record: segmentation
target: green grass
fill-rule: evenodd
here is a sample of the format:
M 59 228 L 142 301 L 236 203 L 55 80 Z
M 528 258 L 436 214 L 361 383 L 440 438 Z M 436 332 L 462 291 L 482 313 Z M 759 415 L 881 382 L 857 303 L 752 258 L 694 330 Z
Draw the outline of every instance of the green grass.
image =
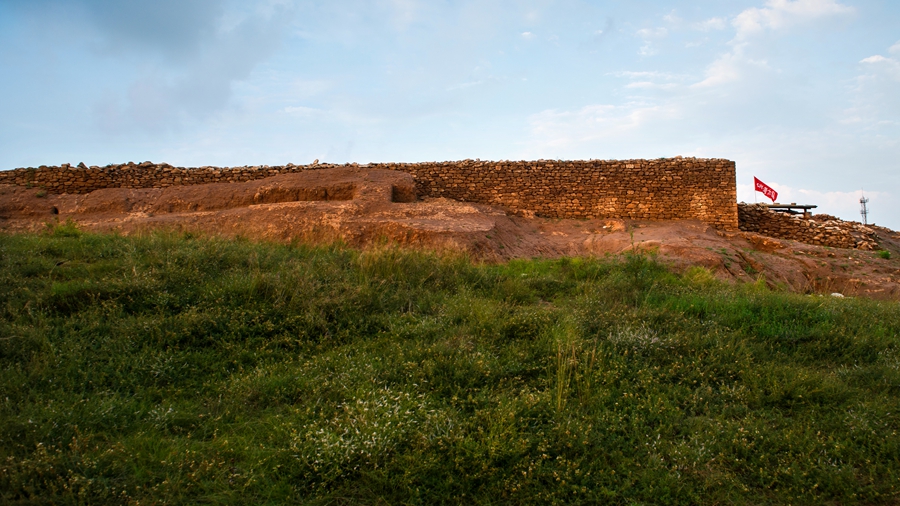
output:
M 161 234 L 130 238 L 86 234 L 64 225 L 41 235 L 0 235 L 0 504 L 192 504 L 196 503 L 425 504 L 797 504 L 898 503 L 900 496 L 900 304 L 772 292 L 761 283 L 726 286 L 698 267 L 678 277 L 646 257 L 635 255 L 597 260 L 514 261 L 501 265 L 476 265 L 463 258 L 384 249 L 363 252 L 341 247 L 286 246 Z

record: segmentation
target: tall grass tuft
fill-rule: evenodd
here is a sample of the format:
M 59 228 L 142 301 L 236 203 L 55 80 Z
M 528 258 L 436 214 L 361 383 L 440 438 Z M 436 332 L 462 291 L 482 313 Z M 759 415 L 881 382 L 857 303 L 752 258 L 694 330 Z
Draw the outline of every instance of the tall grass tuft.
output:
M 556 350 L 556 372 L 554 398 L 556 411 L 561 413 L 564 409 L 579 366 L 579 339 L 571 325 L 563 324 L 556 332 L 555 338 Z

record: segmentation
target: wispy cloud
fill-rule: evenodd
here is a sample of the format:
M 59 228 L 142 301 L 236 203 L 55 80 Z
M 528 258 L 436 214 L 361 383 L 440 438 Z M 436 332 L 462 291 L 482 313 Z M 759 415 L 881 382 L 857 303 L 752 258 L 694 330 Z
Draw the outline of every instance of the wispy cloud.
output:
M 715 17 L 693 24 L 692 27 L 693 29 L 706 32 L 716 30 L 724 30 L 728 26 L 727 19 L 723 17 Z
M 678 87 L 680 82 L 686 79 L 687 75 L 675 74 L 667 72 L 653 71 L 620 71 L 607 74 L 632 81 L 625 85 L 625 89 L 651 89 L 670 90 Z
M 683 21 L 681 17 L 677 15 L 676 11 L 674 10 L 667 15 L 663 16 L 663 20 L 667 23 L 671 25 L 680 25 Z
M 662 89 L 666 90 L 676 88 L 678 85 L 674 83 L 657 83 L 650 81 L 637 81 L 629 83 L 624 87 L 627 89 Z
M 703 80 L 694 84 L 693 87 L 698 88 L 712 87 L 736 81 L 741 77 L 741 67 L 744 62 L 743 47 L 738 47 L 732 51 L 724 54 L 719 57 L 708 66 L 705 72 L 705 76 Z
M 637 79 L 660 79 L 670 81 L 683 79 L 687 76 L 680 74 L 674 74 L 669 72 L 655 71 L 618 71 L 607 74 L 620 78 Z
M 646 39 L 658 39 L 663 38 L 667 36 L 669 32 L 667 28 L 661 27 L 656 28 L 648 28 L 637 30 L 636 34 L 640 37 Z
M 678 109 L 672 105 L 661 105 L 638 103 L 630 103 L 622 105 L 608 105 L 604 104 L 588 105 L 576 110 L 569 111 L 553 109 L 531 115 L 528 120 L 535 148 L 573 146 L 599 140 L 610 140 L 624 135 L 628 132 L 644 126 L 652 122 L 675 118 L 679 115 Z
M 862 73 L 856 77 L 852 88 L 853 96 L 853 106 L 845 111 L 844 123 L 865 125 L 870 128 L 896 127 L 900 125 L 900 96 L 896 91 L 900 86 L 900 60 L 876 54 L 860 60 L 861 69 Z
M 636 35 L 642 39 L 644 43 L 639 50 L 639 54 L 642 56 L 651 56 L 656 54 L 657 50 L 654 43 L 659 40 L 665 38 L 669 33 L 668 29 L 664 27 L 659 27 L 655 28 L 646 28 L 637 30 Z
M 741 40 L 764 31 L 783 29 L 798 23 L 824 17 L 854 13 L 855 9 L 833 0 L 768 0 L 763 8 L 750 8 L 743 11 L 733 19 L 732 24 L 736 30 L 736 39 Z
M 765 67 L 765 61 L 749 59 L 746 55 L 746 50 L 753 37 L 767 30 L 774 31 L 786 29 L 797 24 L 831 16 L 852 14 L 855 10 L 834 0 L 767 0 L 764 7 L 755 7 L 746 9 L 733 18 L 731 23 L 735 30 L 735 35 L 730 44 L 732 49 L 718 58 L 707 67 L 705 78 L 693 86 L 700 88 L 713 87 L 739 80 L 750 67 Z

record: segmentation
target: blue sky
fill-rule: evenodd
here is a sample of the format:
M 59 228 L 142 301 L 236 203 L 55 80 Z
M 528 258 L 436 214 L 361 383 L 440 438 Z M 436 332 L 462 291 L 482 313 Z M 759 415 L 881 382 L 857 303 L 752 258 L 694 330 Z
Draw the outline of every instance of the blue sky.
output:
M 300 0 L 229 1 L 225 0 L 0 0 L 0 169 L 82 161 L 91 165 L 149 160 L 189 166 L 299 163 L 486 159 L 610 159 L 688 156 L 729 158 L 738 162 L 739 200 L 753 201 L 752 176 L 758 177 L 780 191 L 779 201 L 819 204 L 821 211 L 857 220 L 860 188 L 867 192 L 874 222 L 900 230 L 900 2 L 893 0 L 576 1 Z

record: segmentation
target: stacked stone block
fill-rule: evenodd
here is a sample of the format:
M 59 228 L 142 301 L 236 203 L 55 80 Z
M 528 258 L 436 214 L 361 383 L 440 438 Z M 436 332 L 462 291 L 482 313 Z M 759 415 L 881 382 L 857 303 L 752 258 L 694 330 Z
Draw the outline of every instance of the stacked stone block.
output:
M 871 228 L 856 222 L 847 222 L 828 215 L 814 215 L 808 219 L 800 215 L 792 215 L 776 212 L 763 205 L 738 204 L 738 211 L 740 230 L 782 239 L 794 240 L 803 243 L 840 248 L 850 248 L 864 250 L 880 250 L 877 233 Z
M 678 157 L 669 159 L 612 161 L 602 160 L 563 161 L 557 160 L 520 161 L 490 161 L 470 160 L 443 162 L 367 164 L 367 168 L 405 171 L 415 177 L 418 195 L 425 197 L 444 197 L 456 200 L 495 205 L 544 217 L 559 218 L 612 218 L 658 220 L 698 219 L 725 230 L 738 230 L 736 199 L 735 164 L 730 160 L 685 158 Z M 37 186 L 54 193 L 86 193 L 103 188 L 163 188 L 171 186 L 254 180 L 284 173 L 347 166 L 326 164 L 305 165 L 182 168 L 148 162 L 86 167 L 82 164 L 17 169 L 0 173 L 0 183 Z

